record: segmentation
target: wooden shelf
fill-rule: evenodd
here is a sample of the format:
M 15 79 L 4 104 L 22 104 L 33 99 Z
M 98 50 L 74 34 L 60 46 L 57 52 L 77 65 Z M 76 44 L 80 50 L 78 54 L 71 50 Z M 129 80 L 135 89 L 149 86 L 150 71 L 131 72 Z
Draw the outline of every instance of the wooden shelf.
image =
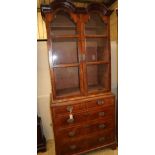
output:
M 75 63 L 73 64 L 65 64 L 53 65 L 53 68 L 55 68 L 62 67 L 60 68 L 65 67 L 75 67 L 79 66 L 79 63 Z
M 55 27 L 51 26 L 51 29 L 54 30 L 76 30 L 76 27 L 66 26 L 53 26 Z
M 73 95 L 80 94 L 80 88 L 65 88 L 67 89 L 57 90 L 56 92 L 57 96 L 64 96 Z
M 76 35 L 51 35 L 51 38 L 54 39 L 60 39 L 73 38 L 78 38 L 80 36 Z
M 64 30 L 62 29 L 68 30 L 72 30 L 76 29 L 76 27 L 68 26 L 51 26 L 52 30 Z M 98 27 L 96 26 L 88 26 L 90 27 L 85 27 L 86 31 L 88 29 L 90 30 L 93 29 L 91 30 L 100 29 L 104 28 L 99 26 Z
M 108 64 L 110 62 L 106 61 L 96 61 L 92 62 L 86 62 L 86 65 L 93 65 L 104 64 Z
M 94 30 L 99 29 L 103 29 L 103 27 L 99 26 L 85 26 L 85 30 L 92 30 L 90 29 Z M 105 24 L 105 26 L 106 26 L 106 25 Z
M 107 38 L 109 36 L 105 35 L 85 35 L 86 38 Z
M 88 86 L 88 90 L 89 94 L 90 92 L 99 91 L 106 91 L 106 89 L 100 85 L 90 85 L 92 86 Z
M 70 38 L 79 38 L 79 35 L 51 35 L 52 40 L 53 39 L 57 39 Z M 85 35 L 85 38 L 106 38 L 109 36 L 105 35 Z

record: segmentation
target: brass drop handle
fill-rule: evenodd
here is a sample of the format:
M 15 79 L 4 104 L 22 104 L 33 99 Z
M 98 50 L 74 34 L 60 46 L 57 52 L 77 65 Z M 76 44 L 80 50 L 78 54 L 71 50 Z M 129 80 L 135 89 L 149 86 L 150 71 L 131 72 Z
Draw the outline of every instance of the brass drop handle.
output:
M 97 103 L 99 105 L 103 105 L 104 104 L 104 100 L 98 100 Z
M 72 115 L 73 107 L 74 106 L 67 106 L 67 110 L 69 113 L 69 118 L 67 120 L 68 123 L 73 123 L 74 122 L 73 113 Z
M 68 134 L 69 137 L 71 137 L 75 136 L 75 131 L 70 131 Z
M 74 150 L 78 147 L 75 145 L 71 145 L 68 147 L 72 150 Z
M 104 116 L 105 114 L 105 112 L 99 112 L 98 115 L 100 116 Z
M 73 106 L 67 106 L 67 108 L 66 108 L 68 112 L 72 113 L 73 109 Z
M 101 137 L 97 140 L 100 142 L 101 142 L 105 141 L 105 137 Z
M 100 129 L 103 129 L 107 126 L 105 124 L 101 124 L 98 126 Z
M 67 121 L 69 124 L 73 123 L 74 122 L 74 118 L 68 118 Z

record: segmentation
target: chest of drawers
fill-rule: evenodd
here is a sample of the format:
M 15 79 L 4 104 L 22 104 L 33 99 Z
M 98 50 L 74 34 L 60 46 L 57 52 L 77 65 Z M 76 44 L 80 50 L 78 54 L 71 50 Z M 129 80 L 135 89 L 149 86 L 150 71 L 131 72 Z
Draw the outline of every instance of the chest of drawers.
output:
M 52 104 L 51 111 L 52 109 L 52 114 L 54 130 L 55 142 L 56 149 L 57 155 L 75 155 L 84 153 L 94 149 L 97 149 L 106 147 L 110 147 L 114 148 L 116 146 L 115 129 L 115 98 L 112 94 L 108 96 L 104 96 L 97 98 L 92 98 L 88 100 L 80 100 L 72 102 L 66 103 L 68 102 L 64 102 L 57 104 Z M 71 120 L 70 118 L 70 114 L 73 116 Z M 70 109 L 72 109 L 71 114 Z

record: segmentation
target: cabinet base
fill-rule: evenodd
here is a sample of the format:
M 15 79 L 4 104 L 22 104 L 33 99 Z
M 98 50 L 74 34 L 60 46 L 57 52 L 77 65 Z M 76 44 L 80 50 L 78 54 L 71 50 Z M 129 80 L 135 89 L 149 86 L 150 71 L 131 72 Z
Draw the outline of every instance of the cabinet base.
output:
M 117 146 L 117 144 L 113 144 L 110 148 L 113 150 L 116 150 Z

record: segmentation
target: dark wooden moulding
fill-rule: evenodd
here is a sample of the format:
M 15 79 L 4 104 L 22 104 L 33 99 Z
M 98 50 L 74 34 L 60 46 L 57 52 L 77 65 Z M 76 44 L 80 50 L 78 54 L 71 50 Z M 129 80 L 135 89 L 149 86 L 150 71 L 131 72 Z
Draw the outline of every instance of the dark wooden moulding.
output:
M 110 15 L 112 15 L 110 14 L 114 11 L 113 10 L 109 10 L 105 5 L 97 3 L 90 3 L 87 8 L 77 7 L 72 3 L 68 0 L 58 0 L 60 1 L 55 1 L 53 2 L 49 5 L 41 4 L 41 11 L 43 18 L 45 15 L 45 13 L 50 13 L 54 12 L 58 9 L 63 8 L 71 12 L 76 13 L 87 13 L 93 11 L 101 12 L 102 14 L 107 16 Z

